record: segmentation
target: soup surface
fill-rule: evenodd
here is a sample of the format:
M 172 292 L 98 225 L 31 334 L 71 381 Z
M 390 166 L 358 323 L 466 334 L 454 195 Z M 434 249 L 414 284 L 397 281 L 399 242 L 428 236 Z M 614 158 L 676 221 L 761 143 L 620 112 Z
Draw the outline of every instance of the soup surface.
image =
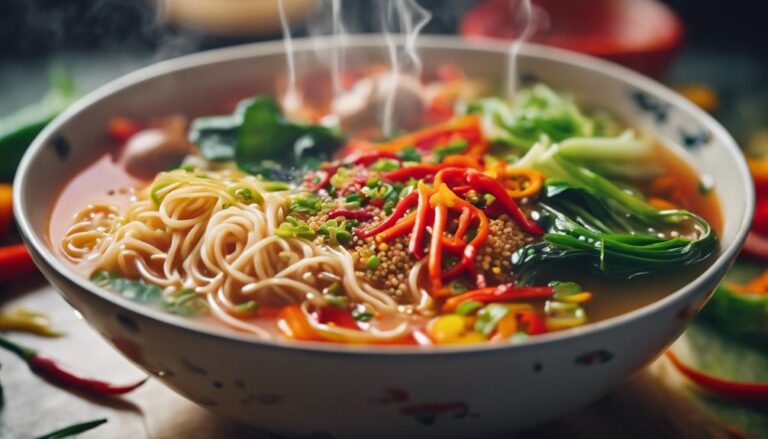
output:
M 122 296 L 207 324 L 222 325 L 263 338 L 325 342 L 422 345 L 518 341 L 542 333 L 564 330 L 627 312 L 658 300 L 690 282 L 707 267 L 718 250 L 717 233 L 722 226 L 716 193 L 674 152 L 638 133 L 604 111 L 581 108 L 567 96 L 538 83 L 519 92 L 512 102 L 483 96 L 486 86 L 458 73 L 415 84 L 414 96 L 397 98 L 408 105 L 396 108 L 399 133 L 387 135 L 378 128 L 375 96 L 355 96 L 356 90 L 383 73 L 366 71 L 350 82 L 348 94 L 329 104 L 281 106 L 269 96 L 244 99 L 231 114 L 199 118 L 189 122 L 181 115 L 142 121 L 117 118 L 109 124 L 105 152 L 64 187 L 50 218 L 50 246 L 81 275 Z M 364 101 L 354 112 L 354 99 Z

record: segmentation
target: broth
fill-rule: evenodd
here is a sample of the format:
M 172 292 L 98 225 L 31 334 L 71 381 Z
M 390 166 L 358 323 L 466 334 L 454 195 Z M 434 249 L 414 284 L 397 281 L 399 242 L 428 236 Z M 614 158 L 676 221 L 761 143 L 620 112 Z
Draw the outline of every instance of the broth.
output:
M 614 280 L 585 273 L 584 267 L 553 266 L 536 276 L 537 281 L 544 283 L 554 279 L 567 278 L 579 283 L 588 290 L 596 293 L 596 298 L 584 306 L 591 323 L 620 315 L 653 303 L 683 287 L 692 281 L 712 263 L 715 257 L 711 256 L 709 260 L 697 266 L 628 280 Z M 100 202 L 113 204 L 124 210 L 130 202 L 136 187 L 140 188 L 147 183 L 131 177 L 119 166 L 113 162 L 111 155 L 105 154 L 81 171 L 63 188 L 51 213 L 49 232 L 51 243 L 61 242 L 79 207 L 89 203 Z M 700 190 L 700 181 L 695 171 L 675 153 L 660 145 L 657 147 L 659 162 L 668 174 L 676 176 L 677 190 L 676 202 L 706 219 L 719 234 L 722 229 L 722 219 L 718 199 L 714 189 L 702 194 Z M 55 244 L 50 248 L 80 274 L 87 277 L 95 268 L 87 261 L 77 263 L 67 258 Z M 272 319 L 254 318 L 252 322 L 278 335 Z M 203 316 L 199 323 L 218 327 L 223 325 L 215 319 Z M 104 182 L 110 182 L 107 188 L 92 191 L 87 189 L 104 187 Z
M 513 341 L 526 336 L 566 329 L 614 317 L 653 303 L 691 282 L 715 260 L 722 221 L 717 195 L 674 150 L 649 142 L 606 114 L 592 116 L 544 85 L 534 85 L 511 103 L 479 101 L 480 109 L 492 115 L 505 105 L 523 105 L 523 111 L 507 106 L 506 138 L 486 129 L 489 118 L 473 113 L 446 116 L 445 103 L 419 124 L 428 127 L 379 143 L 353 137 L 346 141 L 325 126 L 306 121 L 323 113 L 307 107 L 289 119 L 269 95 L 242 100 L 233 117 L 198 118 L 188 129 L 185 117 L 174 116 L 146 123 L 122 119 L 118 126 L 124 147 L 117 156 L 110 147 L 64 186 L 48 221 L 50 245 L 77 273 L 108 289 L 172 313 L 195 318 L 203 325 L 223 325 L 264 338 L 375 344 L 435 344 Z M 319 149 L 323 161 L 296 172 L 264 163 L 300 146 Z M 184 156 L 189 164 L 162 173 L 147 170 L 154 157 L 160 170 Z M 643 176 L 632 179 L 599 176 L 601 164 L 604 171 Z M 187 137 L 204 146 L 199 155 Z

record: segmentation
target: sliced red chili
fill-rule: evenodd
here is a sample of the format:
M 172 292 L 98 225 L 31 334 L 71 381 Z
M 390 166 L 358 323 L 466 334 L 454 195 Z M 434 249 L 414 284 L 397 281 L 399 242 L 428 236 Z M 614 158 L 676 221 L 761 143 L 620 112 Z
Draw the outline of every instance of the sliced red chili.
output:
M 768 383 L 746 382 L 739 382 L 717 377 L 713 375 L 698 370 L 682 362 L 671 350 L 667 350 L 666 355 L 674 366 L 684 375 L 689 379 L 701 387 L 716 394 L 727 397 L 736 399 L 752 401 L 768 401 Z
M 540 226 L 528 217 L 524 215 L 514 200 L 509 195 L 501 184 L 493 178 L 479 172 L 471 170 L 467 170 L 466 178 L 468 183 L 473 186 L 479 191 L 490 193 L 503 205 L 512 218 L 526 233 L 537 236 L 543 235 L 544 231 Z
M 326 306 L 318 309 L 316 312 L 318 321 L 323 324 L 332 324 L 340 327 L 359 330 L 360 329 L 356 321 L 348 311 L 332 306 Z
M 354 210 L 356 211 L 345 209 L 335 209 L 328 213 L 328 217 L 332 219 L 332 218 L 343 217 L 347 219 L 353 219 L 363 221 L 367 221 L 373 219 L 373 215 L 370 213 L 363 210 Z
M 398 220 L 406 215 L 409 209 L 417 203 L 418 199 L 418 192 L 411 192 L 398 202 L 392 214 L 384 221 L 378 225 L 367 231 L 366 231 L 361 228 L 356 229 L 355 233 L 362 239 L 377 235 L 395 224 Z

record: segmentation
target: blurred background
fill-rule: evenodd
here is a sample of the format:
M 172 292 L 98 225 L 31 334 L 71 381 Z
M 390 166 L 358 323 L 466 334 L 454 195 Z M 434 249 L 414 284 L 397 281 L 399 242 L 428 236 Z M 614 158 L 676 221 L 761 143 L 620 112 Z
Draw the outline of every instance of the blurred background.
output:
M 211 48 L 281 38 L 281 32 L 276 1 L 224 0 L 5 0 L 0 18 L 0 115 L 10 112 L 46 90 L 48 69 L 51 64 L 63 65 L 75 73 L 80 90 L 88 90 L 119 75 L 156 61 Z M 533 5 L 547 16 L 532 40 L 602 56 L 621 62 L 677 86 L 706 85 L 717 92 L 719 114 L 742 142 L 747 142 L 752 125 L 765 118 L 768 87 L 764 80 L 768 63 L 767 41 L 768 2 L 764 0 L 745 0 L 731 4 L 713 0 L 667 0 L 660 2 L 649 0 L 536 0 Z M 510 12 L 516 0 L 422 0 L 421 4 L 434 13 L 423 33 L 460 34 L 471 37 L 511 38 L 517 35 Z M 330 7 L 330 0 L 286 0 L 286 10 L 294 35 L 300 37 L 315 33 L 324 11 Z M 378 21 L 371 12 L 377 0 L 343 2 L 344 21 L 350 33 L 379 31 Z
M 611 59 L 668 84 L 721 121 L 753 159 L 761 159 L 768 151 L 768 0 L 717 1 L 713 0 L 533 0 L 541 22 L 531 40 Z M 0 178 L 5 180 L 2 135 L 12 130 L 13 115 L 41 98 L 50 87 L 51 71 L 68 71 L 79 95 L 126 73 L 161 60 L 208 49 L 283 38 L 275 0 L 3 0 L 0 27 Z M 565 419 L 525 434 L 521 437 L 560 437 L 564 430 L 601 431 L 604 437 L 619 437 L 629 429 L 656 433 L 654 437 L 683 437 L 698 422 L 700 437 L 768 437 L 768 416 L 764 405 L 740 404 L 695 393 L 646 393 L 648 380 L 640 379 L 635 385 Z M 141 437 L 142 432 L 155 431 L 158 437 L 206 437 L 262 436 L 212 416 L 160 387 L 133 400 L 146 413 L 172 406 L 187 419 L 197 419 L 183 428 L 169 416 L 149 419 L 139 411 L 117 407 L 105 408 L 29 384 L 28 372 L 13 364 L 0 370 L 0 378 L 13 398 L 0 413 L 0 438 L 38 423 L 41 411 L 52 415 L 46 421 L 86 417 L 94 413 L 111 413 L 110 427 L 91 437 L 121 433 L 125 437 Z M 418 0 L 434 16 L 422 33 L 509 40 L 520 34 L 509 8 L 519 4 L 517 0 Z M 685 336 L 697 349 L 698 365 L 708 371 L 739 380 L 767 380 L 768 350 L 760 343 L 731 336 L 697 318 Z M 0 275 L 0 295 L 3 307 L 26 294 L 30 303 L 47 304 L 46 293 L 62 303 L 53 316 L 72 325 L 74 336 L 105 355 L 93 355 L 106 367 L 123 360 L 78 319 L 48 287 L 45 293 L 28 293 L 40 287 L 3 283 Z M 285 0 L 286 13 L 294 38 L 321 33 L 331 0 Z M 384 0 L 343 0 L 343 19 L 349 33 L 381 31 L 374 11 Z M 740 266 L 764 268 L 768 259 L 768 237 L 761 254 L 739 261 Z M 765 223 L 755 231 L 768 234 L 768 194 L 758 200 L 758 217 Z M 66 356 L 65 341 L 46 346 Z M 19 237 L 0 239 L 0 248 Z M 706 415 L 695 414 L 702 406 Z M 764 325 L 768 332 L 768 313 Z

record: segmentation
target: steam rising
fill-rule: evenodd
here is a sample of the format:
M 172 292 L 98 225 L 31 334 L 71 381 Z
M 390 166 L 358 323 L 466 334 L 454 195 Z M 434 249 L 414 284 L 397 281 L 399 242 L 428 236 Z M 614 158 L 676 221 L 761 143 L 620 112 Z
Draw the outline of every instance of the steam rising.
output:
M 381 14 L 381 25 L 387 46 L 390 65 L 390 73 L 386 80 L 387 92 L 381 125 L 383 134 L 390 136 L 395 130 L 393 114 L 395 110 L 397 96 L 402 74 L 406 74 L 418 79 L 422 71 L 422 64 L 417 49 L 417 37 L 432 17 L 431 13 L 419 5 L 416 0 L 388 0 L 385 5 L 385 9 Z M 391 32 L 395 30 L 405 34 L 404 55 L 399 54 L 398 48 Z M 395 21 L 399 22 L 399 29 L 395 28 Z
M 284 4 L 284 0 L 278 0 L 278 7 L 281 24 L 283 32 L 283 39 L 285 48 L 288 73 L 288 78 L 287 87 L 282 102 L 283 106 L 290 112 L 295 110 L 301 105 L 296 88 L 296 75 L 292 39 L 290 26 L 285 11 Z
M 508 52 L 507 63 L 507 85 L 506 83 L 507 96 L 510 100 L 514 98 L 518 85 L 518 79 L 517 62 L 520 50 L 524 42 L 528 41 L 535 33 L 539 27 L 544 27 L 548 26 L 546 13 L 542 10 L 532 5 L 531 0 L 510 0 L 510 7 L 512 12 L 513 22 L 513 26 L 520 29 L 513 41 Z

